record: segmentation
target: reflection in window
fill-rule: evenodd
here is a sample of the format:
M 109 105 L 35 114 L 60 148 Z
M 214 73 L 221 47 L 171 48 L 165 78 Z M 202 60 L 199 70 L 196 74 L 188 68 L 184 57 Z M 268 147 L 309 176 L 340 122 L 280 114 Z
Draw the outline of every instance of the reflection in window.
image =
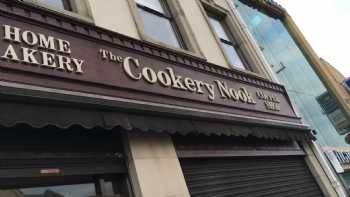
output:
M 96 186 L 92 183 L 88 184 L 68 185 L 57 186 L 43 187 L 28 188 L 16 190 L 12 190 L 12 194 L 13 193 L 20 197 L 83 197 L 96 196 L 95 187 Z
M 245 69 L 245 67 L 243 63 L 241 58 L 237 52 L 238 49 L 236 48 L 231 35 L 229 33 L 222 21 L 216 18 L 209 16 L 209 20 L 212 26 L 220 40 L 224 50 L 226 54 L 231 65 L 232 65 L 239 68 Z
M 338 135 L 337 131 L 317 101 L 317 97 L 327 91 L 322 82 L 313 69 L 313 67 L 308 61 L 285 27 L 282 21 L 246 4 L 244 0 L 234 0 L 239 13 L 260 47 L 264 49 L 262 52 L 276 74 L 282 84 L 286 87 L 288 94 L 294 102 L 305 121 L 318 131 L 317 140 L 322 146 L 347 146 L 344 138 Z
M 70 11 L 72 10 L 71 7 L 69 0 L 38 0 L 39 2 L 50 6 L 55 8 L 68 10 Z
M 209 19 L 211 23 L 211 24 L 215 30 L 216 33 L 220 39 L 223 39 L 228 41 L 230 40 L 226 32 L 226 31 L 221 23 L 222 22 L 212 17 L 209 17 Z
M 66 185 L 62 185 L 61 181 L 59 185 L 43 186 L 33 186 L 29 187 L 28 184 L 36 184 L 36 182 L 40 182 L 41 185 L 46 183 L 45 179 L 40 178 L 32 181 L 29 183 L 23 183 L 16 180 L 16 183 L 20 185 L 28 185 L 24 188 L 20 186 L 5 190 L 0 189 L 0 197 L 84 197 L 107 196 L 120 196 L 127 197 L 132 196 L 132 191 L 128 176 L 119 174 L 121 175 L 113 177 L 115 178 L 105 180 L 100 178 L 90 182 L 83 183 L 79 180 L 77 180 L 76 184 L 66 183 Z
M 136 0 L 136 3 L 143 6 L 150 8 L 157 11 L 161 13 L 165 13 L 165 12 L 161 3 L 159 0 Z
M 164 0 L 136 0 L 140 15 L 143 21 L 144 30 L 148 36 L 155 40 L 168 44 L 177 48 L 185 48 L 184 44 L 182 40 L 176 25 L 170 13 Z
M 317 97 L 317 100 L 321 107 L 322 107 L 323 111 L 328 117 L 334 126 L 338 131 L 340 134 L 344 134 L 349 132 L 350 130 L 350 124 L 347 120 L 346 116 L 345 115 L 340 108 L 338 104 L 331 94 L 328 92 L 324 92 L 324 93 Z

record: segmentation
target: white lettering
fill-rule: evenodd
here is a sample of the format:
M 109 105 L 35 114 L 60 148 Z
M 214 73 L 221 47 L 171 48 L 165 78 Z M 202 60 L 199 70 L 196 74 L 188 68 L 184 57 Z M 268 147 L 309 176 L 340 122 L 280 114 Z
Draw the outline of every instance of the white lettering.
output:
M 208 91 L 209 94 L 208 97 L 210 100 L 214 100 L 215 98 L 214 85 L 206 83 L 204 83 L 205 86 Z
M 176 89 L 177 89 L 187 90 L 186 86 L 185 88 L 182 82 L 182 77 L 178 75 L 179 76 L 175 76 L 174 70 L 172 68 L 168 67 L 165 69 L 168 70 L 170 76 L 172 81 L 172 87 Z
M 154 70 L 148 67 L 144 67 L 142 70 L 142 74 L 145 80 L 150 83 L 153 84 L 157 82 L 157 76 L 155 72 L 153 71 Z
M 22 30 L 17 27 L 13 27 L 9 25 L 3 25 L 4 29 L 4 35 L 3 39 L 9 41 L 16 43 L 20 43 L 22 42 L 31 47 L 20 47 L 16 48 L 10 43 L 1 57 L 0 58 L 8 60 L 37 65 L 50 68 L 55 68 L 69 72 L 74 72 L 78 74 L 83 73 L 83 68 L 84 60 L 73 58 L 44 51 L 38 49 L 45 49 L 53 51 L 57 51 L 62 53 L 69 54 L 71 53 L 70 43 L 68 41 L 60 39 L 56 39 L 55 37 L 33 32 L 28 30 Z M 119 57 L 116 59 L 119 60 Z
M 171 80 L 170 76 L 168 75 L 169 74 L 163 71 L 161 71 L 157 73 L 157 76 L 161 84 L 166 87 L 169 87 L 171 84 L 172 83 Z
M 43 59 L 42 65 L 50 68 L 56 68 L 55 57 L 55 55 L 51 53 L 43 52 L 42 53 L 42 61 Z
M 140 80 L 142 76 L 139 72 L 137 75 L 135 75 L 133 74 L 130 67 L 130 63 L 132 62 L 134 66 L 138 68 L 139 66 L 140 68 L 140 65 L 138 59 L 136 59 L 131 57 L 127 57 L 124 59 L 123 66 L 124 71 L 131 79 L 136 80 Z
M 82 74 L 83 72 L 82 68 L 84 61 L 85 60 L 83 60 L 72 58 L 73 61 L 72 61 L 76 68 L 76 73 Z
M 70 43 L 68 41 L 60 39 L 56 39 L 58 40 L 58 44 L 59 48 L 58 46 L 58 51 L 62 52 L 63 53 L 70 54 L 71 52 Z
M 246 95 L 244 94 L 246 93 L 241 90 L 238 90 L 239 99 L 243 102 L 246 103 L 248 100 Z
M 58 59 L 59 65 L 57 68 L 57 69 L 62 70 L 67 70 L 69 72 L 73 72 L 74 70 L 71 65 L 71 61 L 72 63 L 71 59 L 65 56 L 57 55 Z
M 219 89 L 219 92 L 221 96 L 221 98 L 231 98 L 231 95 L 226 83 L 222 82 L 218 80 L 215 80 L 215 82 L 217 85 Z
M 23 62 L 25 62 L 26 63 L 38 65 L 39 64 L 34 55 L 37 53 L 37 50 L 27 48 L 23 47 L 22 46 Z
M 22 38 L 25 43 L 31 46 L 37 45 L 38 43 L 38 38 L 35 33 L 34 33 L 30 31 L 24 31 L 22 34 Z
M 41 48 L 53 50 L 56 50 L 55 41 L 54 42 L 54 37 L 50 36 L 46 37 L 45 35 L 41 34 L 39 34 L 39 47 Z
M 232 89 L 229 89 L 230 95 L 232 100 L 237 101 L 239 100 L 239 96 L 238 92 L 234 89 L 230 88 Z
M 191 92 L 195 92 L 196 90 L 196 85 L 194 81 L 190 78 L 186 77 L 184 80 L 184 83 L 187 89 Z
M 202 81 L 194 80 L 194 81 L 196 85 L 197 93 L 202 94 L 204 93 L 202 89 L 203 84 L 204 85 Z
M 8 26 L 10 25 L 3 25 L 4 27 L 5 37 L 4 35 L 4 40 L 13 41 L 18 43 L 21 42 L 20 39 L 20 28 L 14 27 Z
M 4 59 L 6 59 L 14 61 L 20 61 L 12 45 L 10 44 L 3 55 L 1 57 Z

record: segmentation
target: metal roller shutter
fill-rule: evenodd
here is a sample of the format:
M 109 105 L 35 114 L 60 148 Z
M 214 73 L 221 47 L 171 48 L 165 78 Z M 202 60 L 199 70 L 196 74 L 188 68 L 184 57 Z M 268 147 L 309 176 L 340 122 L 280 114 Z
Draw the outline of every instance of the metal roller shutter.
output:
M 51 177 L 94 176 L 98 176 L 114 174 L 127 174 L 123 152 L 121 137 L 119 132 L 104 130 L 100 128 L 94 128 L 89 130 L 79 127 L 73 127 L 65 130 L 54 127 L 49 127 L 38 129 L 24 125 L 15 127 L 11 128 L 0 127 L 1 132 L 0 135 L 0 188 L 10 187 L 12 183 L 20 184 L 19 182 L 27 184 L 38 183 L 33 179 Z
M 308 168 L 302 156 L 279 156 L 277 157 L 241 157 L 219 158 L 183 159 L 180 160 L 183 171 L 190 193 L 192 197 L 259 197 L 263 196 L 270 197 L 285 197 L 289 196 L 294 197 L 298 196 L 303 197 L 319 197 L 323 196 L 322 192 Z

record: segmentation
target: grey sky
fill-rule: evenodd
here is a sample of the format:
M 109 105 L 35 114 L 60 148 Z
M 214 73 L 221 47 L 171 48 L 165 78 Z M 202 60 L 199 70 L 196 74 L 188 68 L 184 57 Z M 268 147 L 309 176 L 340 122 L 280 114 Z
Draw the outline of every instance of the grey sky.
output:
M 286 8 L 305 36 L 319 56 L 323 58 L 329 62 L 347 77 L 350 77 L 350 22 L 350 0 L 274 0 Z

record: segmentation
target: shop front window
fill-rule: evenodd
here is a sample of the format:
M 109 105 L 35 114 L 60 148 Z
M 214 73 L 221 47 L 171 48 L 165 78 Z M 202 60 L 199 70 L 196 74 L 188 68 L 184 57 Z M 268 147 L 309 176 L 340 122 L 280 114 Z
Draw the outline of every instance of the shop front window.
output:
M 95 185 L 92 183 L 88 183 L 86 184 L 68 185 L 56 186 L 44 187 L 40 187 L 21 189 L 18 190 L 17 193 L 24 197 L 85 197 L 96 196 Z
M 121 196 L 130 197 L 131 193 L 125 192 L 126 190 L 119 180 L 111 181 L 106 181 L 100 179 L 95 182 L 60 185 L 42 186 L 25 187 L 21 188 L 15 188 L 0 190 L 0 197 L 93 197 L 98 196 L 102 197 L 109 196 Z M 40 183 L 44 185 L 46 183 Z

